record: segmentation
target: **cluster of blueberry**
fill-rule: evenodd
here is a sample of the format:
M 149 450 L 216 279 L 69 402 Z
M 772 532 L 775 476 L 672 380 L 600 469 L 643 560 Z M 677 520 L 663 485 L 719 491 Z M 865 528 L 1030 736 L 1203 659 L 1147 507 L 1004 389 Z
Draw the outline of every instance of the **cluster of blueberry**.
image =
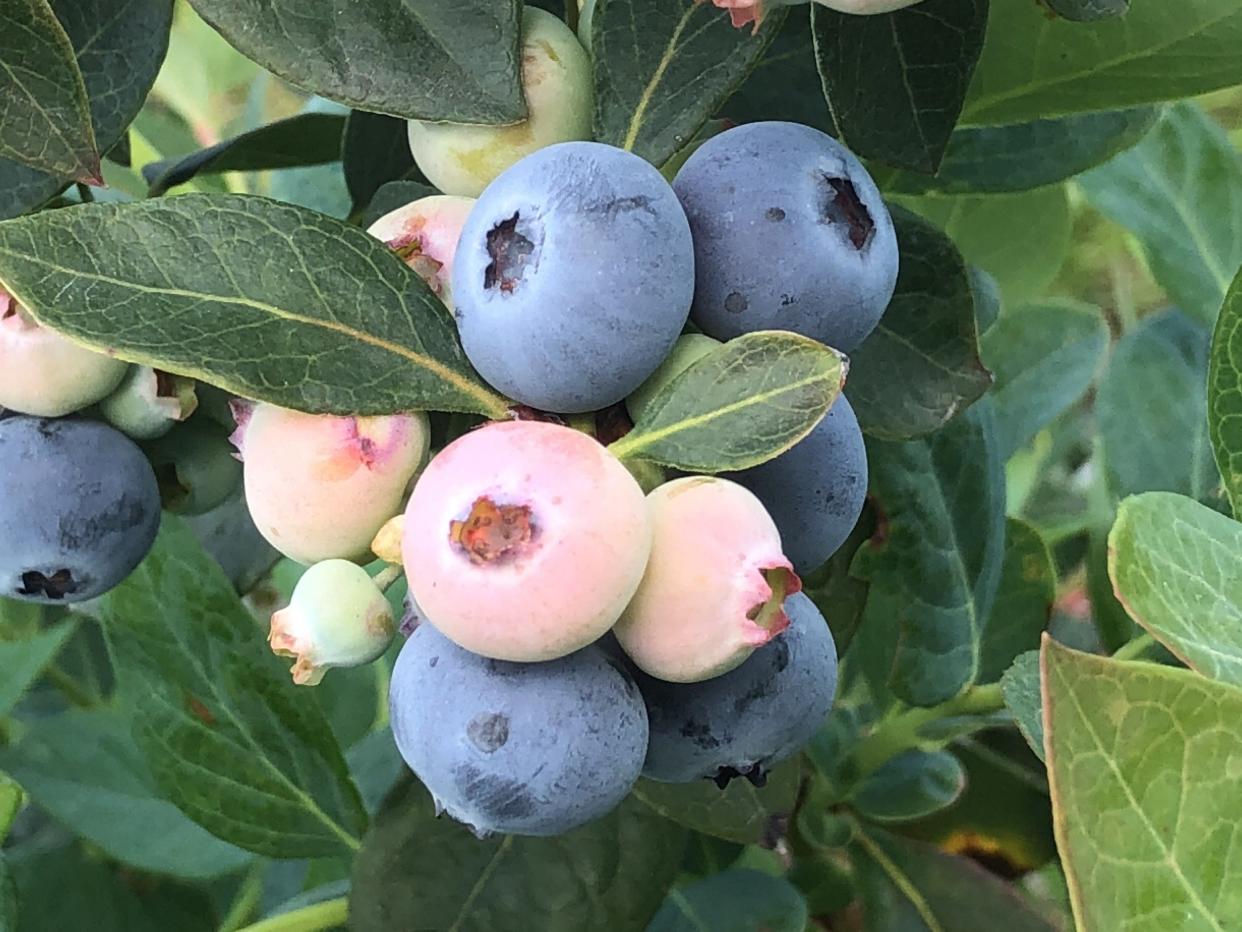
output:
M 844 395 L 804 440 L 761 466 L 721 476 L 670 475 L 652 464 L 622 464 L 604 444 L 628 430 L 689 369 L 734 337 L 765 330 L 791 330 L 848 353 L 876 326 L 896 286 L 897 246 L 890 216 L 865 168 L 833 138 L 801 125 L 771 122 L 731 128 L 698 145 L 672 179 L 628 151 L 576 138 L 589 123 L 590 101 L 552 93 L 539 63 L 570 80 L 583 49 L 559 19 L 526 8 L 524 78 L 531 115 L 521 129 L 411 125 L 411 145 L 420 166 L 445 194 L 420 199 L 378 220 L 369 230 L 417 272 L 455 317 L 465 353 L 481 377 L 514 401 L 515 418 L 463 432 L 430 458 L 431 427 L 423 411 L 364 418 L 313 415 L 238 399 L 224 406 L 213 388 L 86 350 L 36 323 L 11 296 L 0 296 L 0 466 L 0 592 L 45 604 L 90 600 L 122 582 L 152 547 L 163 507 L 192 514 L 212 509 L 242 485 L 254 526 L 282 555 L 310 566 L 269 628 L 272 650 L 292 658 L 294 682 L 314 685 L 330 667 L 369 663 L 385 653 L 399 627 L 383 589 L 404 569 L 409 585 L 406 635 L 391 681 L 391 717 L 398 749 L 444 810 L 481 833 L 557 834 L 608 812 L 641 776 L 676 782 L 744 776 L 759 784 L 771 765 L 795 752 L 819 726 L 833 701 L 837 658 L 828 625 L 802 589 L 799 575 L 817 568 L 839 548 L 858 519 L 868 484 L 860 427 Z M 391 566 L 374 578 L 362 566 L 377 556 Z

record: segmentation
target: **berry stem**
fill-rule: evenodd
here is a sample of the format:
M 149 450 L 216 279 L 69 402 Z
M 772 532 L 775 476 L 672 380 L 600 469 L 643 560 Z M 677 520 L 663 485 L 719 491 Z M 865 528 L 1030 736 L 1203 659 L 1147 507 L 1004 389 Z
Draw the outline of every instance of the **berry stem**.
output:
M 345 896 L 333 899 L 271 917 L 243 928 L 238 932 L 320 932 L 346 925 L 348 915 L 348 901 Z
M 373 581 L 377 587 L 381 592 L 386 592 L 404 573 L 404 567 L 398 564 L 394 564 L 386 567 L 373 577 Z
M 972 687 L 961 695 L 934 707 L 907 709 L 882 722 L 873 733 L 861 741 L 853 750 L 854 771 L 859 780 L 873 773 L 894 757 L 907 750 L 928 744 L 928 740 L 919 733 L 924 727 L 939 720 L 964 715 L 986 715 L 1004 709 L 1004 700 L 999 683 L 997 683 Z

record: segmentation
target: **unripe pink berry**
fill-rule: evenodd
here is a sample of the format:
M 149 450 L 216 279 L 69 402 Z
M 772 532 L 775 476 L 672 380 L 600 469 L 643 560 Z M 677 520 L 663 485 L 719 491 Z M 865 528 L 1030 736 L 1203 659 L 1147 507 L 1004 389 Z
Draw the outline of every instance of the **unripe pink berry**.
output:
M 36 416 L 60 417 L 82 409 L 101 400 L 113 392 L 121 382 L 130 366 L 126 362 L 82 347 L 56 332 L 37 323 L 6 290 L 0 289 L 0 408 Z
M 615 628 L 616 637 L 628 655 L 648 674 L 671 682 L 699 682 L 736 668 L 754 651 L 788 626 L 784 598 L 801 590 L 801 583 L 782 551 L 778 530 L 758 498 L 740 485 L 717 477 L 691 476 L 662 485 L 646 497 L 654 534 L 651 555 L 641 584 Z
M 713 0 L 714 5 L 720 8 L 728 9 L 733 25 L 738 28 L 753 23 L 753 29 L 757 30 L 767 12 L 777 7 L 802 4 L 806 0 Z M 871 15 L 892 12 L 921 2 L 921 0 L 814 0 L 814 2 L 832 10 L 848 14 Z
M 453 260 L 461 230 L 475 202 L 473 197 L 434 195 L 418 199 L 381 217 L 367 229 L 369 233 L 386 244 L 419 274 L 449 310 L 453 309 L 451 286 Z
M 530 662 L 558 658 L 593 642 L 612 626 L 637 587 L 649 554 L 651 531 L 641 489 L 620 462 L 591 437 L 567 427 L 535 420 L 490 424 L 458 438 L 434 458 L 416 484 L 407 509 L 402 554 L 412 596 L 429 622 L 465 649 L 495 659 Z
M 400 512 L 410 484 L 425 459 L 429 442 L 428 418 L 421 412 L 380 417 L 343 417 L 304 414 L 268 404 L 248 405 L 234 405 L 239 426 L 233 437 L 243 460 L 246 498 L 255 524 L 269 543 L 291 559 L 307 564 L 335 558 L 360 561 L 368 556 L 371 541 L 387 520 Z

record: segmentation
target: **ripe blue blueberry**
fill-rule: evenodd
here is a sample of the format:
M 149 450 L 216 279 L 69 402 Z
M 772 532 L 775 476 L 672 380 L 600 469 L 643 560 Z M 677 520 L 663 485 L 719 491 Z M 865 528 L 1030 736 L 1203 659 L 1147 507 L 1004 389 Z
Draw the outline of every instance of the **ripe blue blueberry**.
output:
M 150 550 L 160 523 L 160 498 L 155 476 L 145 457 L 133 442 L 106 424 L 83 420 L 54 420 L 17 416 L 0 420 L 0 474 L 3 478 L 3 493 L 0 497 L 0 595 L 26 601 L 50 604 L 84 601 L 103 594 L 122 582 Z
M 484 659 L 457 646 L 429 624 L 419 624 L 404 645 L 392 675 L 390 701 L 392 729 L 400 753 L 443 810 L 481 835 L 494 832 L 541 836 L 556 835 L 605 815 L 625 797 L 638 777 L 647 746 L 648 722 L 642 699 L 631 678 L 595 645 L 555 660 L 530 664 Z
M 458 244 L 452 280 L 456 316 L 466 354 L 484 379 L 522 404 L 545 410 L 569 414 L 601 409 L 622 400 L 653 373 L 671 349 L 687 318 L 694 288 L 694 252 L 686 217 L 671 188 L 656 169 L 632 153 L 597 143 L 573 142 L 550 146 L 528 156 L 504 172 L 483 192 L 467 221 Z
M 770 767 L 798 751 L 819 728 L 832 705 L 836 685 L 837 659 L 835 646 L 827 624 L 809 597 L 799 592 L 785 601 L 791 624 L 783 633 L 753 653 L 742 665 L 714 679 L 688 684 L 669 683 L 635 672 L 649 715 L 651 736 L 643 775 L 662 782 L 688 782 L 702 778 L 714 778 L 723 788 L 734 776 L 746 776 L 760 786 Z
M 828 413 L 807 437 L 778 457 L 751 469 L 725 475 L 754 493 L 762 501 L 779 530 L 784 551 L 800 574 L 808 573 L 822 565 L 840 547 L 855 526 L 864 504 L 869 483 L 866 452 L 858 421 L 845 395 L 839 395 Z
M 739 126 L 707 140 L 679 170 L 673 185 L 690 221 L 694 237 L 696 286 L 692 318 L 706 334 L 722 340 L 759 330 L 780 329 L 798 332 L 847 353 L 857 347 L 877 324 L 894 292 L 898 267 L 898 250 L 893 224 L 876 185 L 860 162 L 836 140 L 813 128 L 786 122 L 761 122 Z

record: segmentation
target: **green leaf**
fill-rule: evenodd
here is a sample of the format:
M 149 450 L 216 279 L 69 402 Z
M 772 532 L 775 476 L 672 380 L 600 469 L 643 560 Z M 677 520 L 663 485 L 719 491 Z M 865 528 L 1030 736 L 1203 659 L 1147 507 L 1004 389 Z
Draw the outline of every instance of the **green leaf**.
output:
M 998 443 L 1001 457 L 1006 460 L 1027 443 L 1042 429 L 1080 400 L 1092 384 L 1108 345 L 1109 333 L 1105 322 L 1097 307 L 1067 300 L 1052 300 L 1024 306 L 1002 315 L 981 341 L 984 361 L 996 378 L 992 394 L 997 411 Z
M 933 176 L 905 171 L 875 173 L 883 188 L 891 193 L 920 194 L 933 191 L 949 194 L 1018 192 L 1062 182 L 1108 160 L 1139 142 L 1153 128 L 1162 111 L 1157 107 L 1138 107 L 997 126 L 960 127 L 953 133 L 938 172 Z
M 142 870 L 188 878 L 209 878 L 239 870 L 253 859 L 249 854 L 213 836 L 159 796 L 152 777 L 123 721 L 112 712 L 74 710 L 37 722 L 16 746 L 0 751 L 0 765 L 18 780 L 36 803 L 73 832 L 85 838 L 117 860 Z
M 857 555 L 852 572 L 871 582 L 867 611 L 855 641 L 868 641 L 883 654 L 888 687 L 911 705 L 931 706 L 946 701 L 977 680 L 980 661 L 980 639 L 1000 581 L 1004 552 L 1004 477 L 996 446 L 994 417 L 989 402 L 980 401 L 934 435 L 902 443 L 868 440 L 871 492 L 880 513 L 876 533 Z
M 1208 369 L 1208 428 L 1216 462 L 1235 515 L 1242 514 L 1242 272 L 1240 272 L 1227 295 L 1213 334 Z
M 785 879 L 750 869 L 733 869 L 708 877 L 672 891 L 645 932 L 702 932 L 709 929 L 715 932 L 802 932 L 807 927 L 808 915 L 807 905 L 799 891 Z
M 1130 0 L 1046 0 L 1047 5 L 1058 15 L 1075 22 L 1090 22 L 1124 15 L 1130 11 Z
M 813 6 L 812 21 L 818 70 L 841 140 L 860 156 L 930 174 L 937 171 L 960 111 L 983 45 L 988 15 L 988 0 L 925 0 L 917 5 L 882 15 L 864 16 Z
M 66 179 L 99 180 L 100 154 L 96 149 L 86 89 L 71 41 L 46 0 L 10 0 L 0 11 L 0 156 L 18 161 L 36 169 Z
M 1004 556 L 999 587 L 983 631 L 978 681 L 984 684 L 997 681 L 1020 653 L 1038 648 L 1041 633 L 1048 625 L 1056 595 L 1057 572 L 1051 551 L 1036 529 L 1022 520 L 1009 517 L 1006 521 Z
M 478 840 L 464 827 L 447 817 L 436 819 L 430 795 L 416 781 L 408 780 L 386 801 L 354 863 L 349 925 L 353 932 L 391 932 L 395 929 L 453 929 L 457 932 L 577 932 L 584 929 L 606 929 L 610 932 L 636 932 L 645 928 L 677 875 L 689 833 L 632 798 L 606 817 L 563 835 L 545 838 L 505 835 Z
M 743 469 L 765 462 L 794 445 L 811 431 L 831 406 L 844 382 L 847 366 L 843 355 L 811 339 L 783 331 L 760 331 L 735 338 L 695 362 L 649 400 L 633 430 L 608 448 L 619 458 L 638 458 L 689 471 L 712 473 Z
M 733 780 L 723 791 L 708 779 L 688 784 L 670 784 L 641 779 L 633 791 L 634 797 L 661 816 L 701 833 L 741 844 L 759 844 L 773 837 L 774 826 L 793 811 L 799 787 L 800 762 L 794 759 L 774 769 L 763 788 L 757 788 L 744 780 Z
M 982 396 L 992 381 L 980 358 L 971 280 L 958 250 L 943 232 L 911 212 L 897 206 L 892 210 L 900 251 L 900 268 L 895 294 L 875 330 L 851 356 L 848 395 L 864 432 L 885 440 L 906 439 L 929 433 L 946 424 L 955 414 Z M 903 373 L 900 379 L 893 378 L 893 372 Z
M 1041 297 L 1056 277 L 1069 251 L 1072 221 L 1068 196 L 1064 184 L 1015 194 L 945 196 L 935 194 L 920 198 L 898 197 L 897 201 L 939 226 L 950 236 L 968 263 L 979 267 L 994 276 L 1000 287 L 1005 304 L 1012 306 Z
M 1209 337 L 1204 327 L 1174 309 L 1147 318 L 1118 342 L 1099 386 L 1095 406 L 1107 485 L 1116 498 L 1147 491 L 1176 491 L 1203 500 L 1218 483 L 1208 432 L 1205 390 Z
M 1188 666 L 1209 677 L 1242 686 L 1242 524 L 1182 495 L 1154 492 L 1124 500 L 1109 538 L 1109 571 L 1118 597 L 1131 616 Z
M 334 856 L 356 850 L 365 815 L 337 743 L 312 694 L 291 684 L 286 663 L 270 653 L 263 631 L 237 597 L 227 579 L 180 521 L 167 514 L 153 551 L 129 578 L 101 600 L 101 618 L 134 736 L 162 794 L 195 821 L 219 837 L 249 850 L 275 857 Z
M 118 205 L 96 204 L 49 212 L 0 224 L 0 278 L 36 318 L 86 344 L 128 359 L 197 378 L 240 395 L 314 413 L 379 414 L 426 408 L 502 415 L 506 403 L 477 379 L 461 351 L 451 317 L 421 279 L 383 245 L 358 229 L 309 211 L 251 196 L 187 194 L 179 197 Z
M 1078 928 L 1165 932 L 1171 928 L 1225 930 L 1242 926 L 1242 866 L 1233 859 L 1236 814 L 1242 806 L 1242 773 L 1235 763 L 1242 759 L 1242 690 L 1208 680 L 1192 672 L 1144 663 L 1127 663 L 1074 652 L 1046 638 L 1042 654 L 1049 773 L 1057 838 Z
M 1139 3 L 1122 18 L 1086 24 L 1050 17 L 1039 3 L 997 3 L 992 6 L 986 46 L 977 67 L 962 121 L 973 124 L 1010 123 L 1087 111 L 1106 110 L 1190 96 L 1242 82 L 1242 58 L 1236 52 L 1242 40 L 1242 10 L 1234 0 L 1184 0 L 1178 3 Z
M 335 161 L 341 158 L 341 140 L 346 120 L 339 115 L 323 113 L 303 113 L 252 130 L 180 158 L 143 165 L 142 174 L 150 186 L 149 196 L 158 196 L 200 174 L 240 171 L 250 172 L 321 164 Z
M 590 45 L 592 51 L 595 94 L 595 139 L 630 150 L 656 165 L 664 164 L 713 115 L 741 83 L 781 25 L 786 11 L 779 9 L 769 12 L 757 33 L 735 29 L 715 7 L 690 0 L 595 0 Z
M 828 622 L 839 655 L 844 656 L 864 615 L 869 585 L 850 573 L 850 567 L 857 552 L 875 532 L 876 514 L 870 503 L 865 503 L 861 516 L 847 539 L 822 566 L 802 577 L 803 590 L 815 603 Z
M 902 822 L 916 820 L 948 807 L 961 795 L 966 785 L 966 774 L 961 764 L 953 754 L 946 751 L 927 751 L 912 749 L 896 756 L 865 778 L 853 791 L 849 804 L 860 814 L 870 820 L 882 822 Z
M 18 640 L 0 639 L 0 670 L 4 671 L 0 679 L 0 716 L 8 715 L 28 688 L 42 673 L 77 627 L 76 621 L 68 620 Z
M 386 183 L 379 187 L 370 201 L 358 215 L 357 222 L 359 226 L 366 228 L 389 212 L 420 198 L 435 195 L 437 190 L 421 182 L 400 180 Z
M 861 892 L 863 927 L 868 932 L 970 932 L 1055 932 L 1053 925 L 1033 911 L 1014 889 L 974 861 L 947 854 L 933 846 L 900 837 L 871 826 L 860 826 L 852 846 Z
M 416 168 L 409 146 L 406 121 L 389 116 L 354 109 L 347 118 L 341 148 L 341 155 L 347 187 L 357 209 L 370 203 L 380 187 L 387 183 L 409 177 L 422 179 Z
M 344 5 L 330 0 L 275 0 L 239 3 L 234 0 L 190 0 L 195 10 L 243 54 L 295 85 L 353 107 L 409 118 L 470 123 L 515 123 L 527 117 L 519 77 L 519 38 L 520 4 L 515 0 L 428 0 L 415 4 L 399 0 L 372 0 Z
M 837 136 L 836 126 L 824 96 L 816 65 L 811 17 L 814 8 L 808 5 L 805 9 L 795 7 L 789 11 L 775 37 L 764 50 L 753 70 L 720 110 L 720 114 L 736 123 L 777 120 L 801 123 Z
M 1135 147 L 1080 178 L 1080 184 L 1095 208 L 1133 232 L 1141 243 L 1155 279 L 1182 310 L 1210 325 L 1215 319 L 1227 291 L 1242 262 L 1242 157 L 1219 126 L 1194 103 L 1182 103 L 1169 108 L 1151 133 Z
M 24 805 L 25 794 L 21 786 L 4 773 L 0 771 L 0 845 L 4 842 L 9 833 L 14 821 Z
M 107 152 L 118 143 L 144 103 L 166 53 L 172 15 L 172 0 L 50 0 L 50 5 L 76 52 L 76 60 L 88 97 L 96 151 Z M 0 158 L 0 219 L 14 217 L 44 203 L 65 187 L 65 179 L 6 158 Z
M 7 861 L 2 853 L 0 853 L 0 932 L 17 932 L 19 917 L 18 890 Z
M 1045 760 L 1042 700 L 1039 651 L 1031 650 L 1019 655 L 1000 680 L 1005 702 L 1025 740 L 1040 760 Z

